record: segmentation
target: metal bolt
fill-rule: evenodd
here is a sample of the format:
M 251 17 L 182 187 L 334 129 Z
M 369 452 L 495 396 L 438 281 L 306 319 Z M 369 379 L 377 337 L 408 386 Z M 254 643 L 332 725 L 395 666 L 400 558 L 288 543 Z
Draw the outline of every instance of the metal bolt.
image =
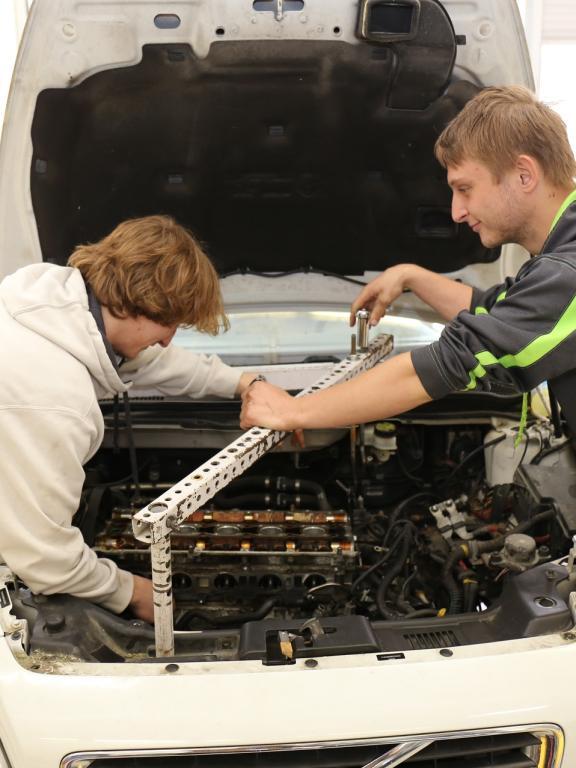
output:
M 13 633 L 12 638 L 14 641 L 18 641 L 21 639 L 21 635 L 20 632 L 15 632 L 17 633 Z
M 576 640 L 576 634 L 573 632 L 567 632 L 563 634 L 563 639 L 570 641 Z
M 443 656 L 445 657 L 449 657 L 453 656 L 453 651 L 449 649 L 445 648 L 443 649 L 441 649 L 439 653 Z
M 179 665 L 174 663 L 166 664 L 165 671 L 169 673 L 174 673 L 178 671 L 179 671 Z
M 549 582 L 550 581 L 555 581 L 558 576 L 558 575 L 552 568 L 548 568 L 545 575 Z
M 541 557 L 544 558 L 549 556 L 550 555 L 550 551 L 549 547 L 543 545 L 538 548 L 538 552 Z
M 369 323 L 370 311 L 363 309 L 356 312 L 356 322 L 357 326 L 356 341 L 356 346 L 360 351 L 364 351 L 368 348 L 369 328 Z
M 318 661 L 315 659 L 307 659 L 305 662 L 305 666 L 309 668 L 316 668 L 318 665 Z

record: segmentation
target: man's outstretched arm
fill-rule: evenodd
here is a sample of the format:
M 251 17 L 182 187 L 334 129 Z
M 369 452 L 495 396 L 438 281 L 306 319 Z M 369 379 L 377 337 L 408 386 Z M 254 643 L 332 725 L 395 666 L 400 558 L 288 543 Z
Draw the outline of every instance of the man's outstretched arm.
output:
M 288 430 L 347 426 L 391 417 L 411 409 L 432 399 L 422 385 L 412 363 L 410 353 L 404 353 L 385 362 L 351 380 L 310 395 L 294 398 L 284 391 L 264 382 L 255 383 L 244 392 L 241 420 L 242 429 L 257 426 L 280 430 Z
M 372 281 L 362 290 L 354 301 L 351 308 L 351 324 L 354 324 L 356 311 L 363 308 L 370 309 L 370 324 L 374 325 L 385 315 L 388 308 L 405 290 L 411 291 L 448 321 L 456 317 L 460 311 L 470 309 L 473 292 L 471 287 L 413 264 L 400 264 L 388 269 Z

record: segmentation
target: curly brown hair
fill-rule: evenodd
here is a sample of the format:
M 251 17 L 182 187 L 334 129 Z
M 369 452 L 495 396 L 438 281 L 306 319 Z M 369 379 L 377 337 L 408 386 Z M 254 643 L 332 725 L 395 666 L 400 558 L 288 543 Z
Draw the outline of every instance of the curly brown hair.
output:
M 551 183 L 560 187 L 572 187 L 576 173 L 576 163 L 568 138 L 565 124 L 557 113 L 545 104 L 539 101 L 529 89 L 521 86 L 489 87 L 479 92 L 444 129 L 435 144 L 435 155 L 443 167 L 457 166 L 466 160 L 474 160 L 482 163 L 488 167 L 496 180 L 513 167 L 519 155 L 526 154 L 537 160 L 545 176 Z
M 99 301 L 116 317 L 144 316 L 163 325 L 195 326 L 198 330 L 214 335 L 230 326 L 224 311 L 218 276 L 215 269 L 196 238 L 172 218 L 163 214 L 123 221 L 108 235 L 96 243 L 78 246 L 68 260 L 69 265 L 80 270 Z

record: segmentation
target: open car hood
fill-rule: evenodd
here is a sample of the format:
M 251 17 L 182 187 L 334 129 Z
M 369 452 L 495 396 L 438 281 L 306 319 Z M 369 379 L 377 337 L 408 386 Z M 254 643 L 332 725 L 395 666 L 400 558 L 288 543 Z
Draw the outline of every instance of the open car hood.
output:
M 11 91 L 0 161 L 0 241 L 3 273 L 38 259 L 64 264 L 75 244 L 100 239 L 124 218 L 161 212 L 171 214 L 202 238 L 221 275 L 242 271 L 281 271 L 311 269 L 355 276 L 408 260 L 442 272 L 455 272 L 471 264 L 484 265 L 497 261 L 500 251 L 484 249 L 475 235 L 451 221 L 449 188 L 433 154 L 434 140 L 445 125 L 483 85 L 532 82 L 515 2 L 470 3 L 405 0 L 401 3 L 367 1 L 332 11 L 323 3 L 284 4 L 280 21 L 276 3 L 229 0 L 220 4 L 179 2 L 165 15 L 136 0 L 109 4 L 35 1 L 15 75 L 25 86 Z

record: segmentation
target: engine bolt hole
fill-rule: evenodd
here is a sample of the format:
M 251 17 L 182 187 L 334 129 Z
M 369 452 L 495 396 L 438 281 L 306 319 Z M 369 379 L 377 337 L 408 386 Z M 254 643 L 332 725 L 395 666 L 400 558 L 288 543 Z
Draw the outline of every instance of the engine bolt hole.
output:
M 557 601 L 550 597 L 539 597 L 535 599 L 535 603 L 539 606 L 543 608 L 552 608 L 557 605 Z

